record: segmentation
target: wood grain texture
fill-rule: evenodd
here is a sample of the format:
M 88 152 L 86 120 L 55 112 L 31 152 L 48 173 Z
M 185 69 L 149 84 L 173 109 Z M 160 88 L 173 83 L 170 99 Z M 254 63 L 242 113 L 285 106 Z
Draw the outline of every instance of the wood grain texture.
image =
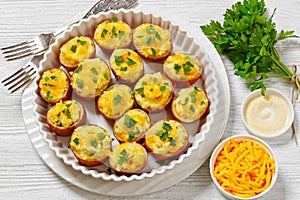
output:
M 207 162 L 189 177 L 167 190 L 142 196 L 130 197 L 111 197 L 95 194 L 76 187 L 58 176 L 49 169 L 35 151 L 26 133 L 21 112 L 21 91 L 11 95 L 7 93 L 1 84 L 0 92 L 0 199 L 125 199 L 139 199 L 150 200 L 155 199 L 159 200 L 166 199 L 225 199 L 217 190 L 211 181 Z M 97 1 L 87 0 L 0 0 L 0 47 L 6 46 L 32 38 L 42 32 L 50 32 L 65 21 L 86 10 Z M 222 0 L 160 0 L 141 0 L 136 10 L 145 11 L 171 19 L 184 29 L 189 30 L 199 29 L 199 26 L 208 23 L 210 19 L 221 20 L 223 12 L 236 1 L 230 0 L 226 1 Z M 287 134 L 275 140 L 269 142 L 279 161 L 279 177 L 274 187 L 263 199 L 300 199 L 300 153 L 299 148 L 291 138 L 291 130 Z M 240 111 L 242 100 L 249 92 L 245 81 L 234 75 L 232 63 L 224 57 L 222 57 L 228 76 L 231 95 L 231 106 L 229 120 L 223 137 L 246 132 L 240 117 Z M 299 0 L 282 1 L 278 0 L 267 0 L 267 5 L 270 10 L 277 8 L 274 19 L 278 29 L 293 30 L 300 36 L 300 15 L 298 10 Z M 278 49 L 284 63 L 288 65 L 296 64 L 300 67 L 300 41 L 285 41 L 278 45 Z M 27 62 L 27 58 L 13 62 L 5 62 L 1 54 L 0 59 L 0 80 Z M 271 87 L 276 87 L 290 97 L 291 89 L 288 83 L 277 79 L 267 84 Z M 300 105 L 299 100 L 295 105 L 295 117 L 298 142 L 300 139 Z M 195 38 L 201 31 L 191 33 Z

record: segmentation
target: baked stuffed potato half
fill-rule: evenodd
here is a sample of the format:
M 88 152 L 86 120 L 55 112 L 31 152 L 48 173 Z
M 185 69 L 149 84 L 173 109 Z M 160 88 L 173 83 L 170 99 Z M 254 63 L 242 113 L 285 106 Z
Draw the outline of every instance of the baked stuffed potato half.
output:
M 132 109 L 128 111 L 120 118 L 114 123 L 113 130 L 114 135 L 119 142 L 135 142 L 142 143 L 144 139 L 145 133 L 150 127 L 151 126 L 151 122 L 149 117 L 147 113 L 140 109 Z
M 147 112 L 159 112 L 165 109 L 170 103 L 173 97 L 173 90 L 174 90 L 172 82 L 167 78 L 160 73 L 161 72 L 155 72 L 157 73 L 150 74 L 146 74 L 140 79 L 139 79 L 134 88 L 134 96 L 137 103 L 140 107 L 141 108 Z
M 190 123 L 200 119 L 207 111 L 210 104 L 210 102 L 205 91 L 202 89 L 198 87 L 187 87 L 189 88 L 184 88 L 180 90 L 176 96 L 174 98 L 171 106 L 171 110 L 174 117 L 181 122 Z
M 111 120 L 120 118 L 125 112 L 131 109 L 134 105 L 134 99 L 131 88 L 129 86 L 121 84 L 115 84 L 110 87 L 102 93 L 98 99 L 97 104 L 98 109 L 101 114 L 106 118 Z
M 130 49 L 117 49 L 115 50 L 114 50 L 110 58 L 110 67 L 117 80 L 126 84 L 132 84 L 134 83 L 143 75 L 144 71 L 144 65 L 142 60 L 140 56 L 134 51 Z
M 171 159 L 179 156 L 187 149 L 188 145 L 188 141 L 189 135 L 187 131 L 183 125 L 177 121 L 173 120 L 160 120 L 153 125 L 146 133 L 145 138 L 145 147 L 156 159 L 163 160 Z
M 111 140 L 110 135 L 105 129 L 101 127 L 96 125 L 87 124 L 76 128 L 72 134 L 70 140 L 70 146 L 71 150 L 78 161 L 81 165 L 88 166 L 95 166 L 100 164 L 104 162 L 111 152 Z
M 51 130 L 55 132 L 57 135 L 64 136 L 70 136 L 76 127 L 80 126 L 85 123 L 86 119 L 86 112 L 83 106 L 78 101 L 72 100 L 68 100 L 64 101 L 61 101 L 57 103 L 49 109 L 46 116 L 47 120 L 47 123 Z
M 70 98 L 71 94 L 71 92 L 70 81 L 66 73 L 62 70 L 58 68 L 54 68 L 47 70 L 43 71 L 38 82 L 38 92 L 44 101 L 45 101 L 51 104 L 54 104 L 62 100 L 66 100 Z
M 60 47 L 59 60 L 60 62 L 65 68 L 69 70 L 73 70 L 77 67 L 79 63 L 88 58 L 90 58 L 94 57 L 96 50 L 95 45 L 93 41 L 90 37 L 82 36 L 78 36 L 69 40 Z
M 71 85 L 75 94 L 81 98 L 85 100 L 95 100 L 103 91 L 107 89 L 111 81 L 111 77 L 109 68 L 106 63 L 102 59 L 98 58 L 93 58 L 91 59 L 87 59 L 80 63 L 79 64 L 78 68 L 76 68 L 72 74 L 72 76 Z
M 146 166 L 148 159 L 147 152 L 145 148 L 141 145 L 135 142 L 131 142 L 133 143 L 123 143 L 114 147 L 109 159 L 110 166 L 117 172 L 121 174 L 131 174 L 140 173 L 141 170 Z
M 183 87 L 185 86 L 189 86 L 195 83 L 200 77 L 202 73 L 202 67 L 199 61 L 191 55 L 187 54 L 177 51 L 175 54 L 168 56 L 163 65 L 163 71 L 164 73 L 175 85 Z
M 133 43 L 138 52 L 143 56 L 148 59 L 152 60 L 152 61 L 164 59 L 165 58 L 171 53 L 172 49 L 172 40 L 170 31 L 164 29 L 157 25 L 156 25 L 149 23 L 144 23 L 135 28 L 133 35 Z
M 113 50 L 119 48 L 124 48 L 130 45 L 130 44 L 132 40 L 132 32 L 131 28 L 126 22 L 119 20 L 116 18 L 112 18 L 104 21 L 99 24 L 98 25 L 94 33 L 94 39 L 98 45 L 99 46 L 104 49 L 111 50 Z

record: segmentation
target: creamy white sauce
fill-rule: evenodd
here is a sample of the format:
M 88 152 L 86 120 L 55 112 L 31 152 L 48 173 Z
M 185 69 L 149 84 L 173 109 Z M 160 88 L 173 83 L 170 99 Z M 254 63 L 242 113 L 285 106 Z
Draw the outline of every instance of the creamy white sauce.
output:
M 262 134 L 271 134 L 281 130 L 285 127 L 288 115 L 288 105 L 286 101 L 278 95 L 270 94 L 271 95 L 259 96 L 254 98 L 249 101 L 246 106 L 245 111 L 245 120 L 249 127 L 255 131 Z

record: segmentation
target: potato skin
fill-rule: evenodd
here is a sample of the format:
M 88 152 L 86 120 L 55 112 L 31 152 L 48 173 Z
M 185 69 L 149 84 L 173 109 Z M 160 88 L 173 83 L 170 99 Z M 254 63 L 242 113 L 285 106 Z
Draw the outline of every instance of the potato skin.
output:
M 42 72 L 40 77 L 37 82 L 38 87 L 37 90 L 38 93 L 41 98 L 46 102 L 53 105 L 58 102 L 62 100 L 63 101 L 70 99 L 70 98 L 72 94 L 72 90 L 70 85 L 70 81 L 67 74 L 63 70 L 59 69 L 60 70 L 65 74 L 67 78 L 66 77 L 67 84 L 67 88 L 66 92 L 63 97 L 54 101 L 54 100 L 52 101 L 44 97 L 41 93 L 41 89 L 39 85 L 40 82 L 42 78 L 43 73 L 47 71 L 50 71 L 55 69 L 57 68 L 52 68 L 54 69 L 45 70 Z
M 82 125 L 86 122 L 87 117 L 86 112 L 83 106 L 79 102 L 75 102 L 81 107 L 81 113 L 82 113 L 79 120 L 69 127 L 62 127 L 56 126 L 53 124 L 52 124 L 47 115 L 46 122 L 51 130 L 55 132 L 57 135 L 62 136 L 69 136 L 73 133 L 74 129 Z M 49 111 L 51 108 L 47 111 L 49 112 Z

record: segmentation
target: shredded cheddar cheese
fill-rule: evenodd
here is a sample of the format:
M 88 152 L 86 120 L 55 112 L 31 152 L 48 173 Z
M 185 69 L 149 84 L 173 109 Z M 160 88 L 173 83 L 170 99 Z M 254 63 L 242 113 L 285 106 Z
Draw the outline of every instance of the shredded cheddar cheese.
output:
M 219 154 L 216 159 L 214 166 L 213 174 L 216 178 L 219 184 L 228 192 L 232 194 L 243 198 L 250 197 L 254 196 L 266 190 L 270 185 L 272 177 L 275 172 L 275 163 L 273 158 L 271 158 L 267 150 L 262 146 L 255 142 L 251 141 L 235 141 L 233 138 L 225 143 L 224 147 Z

